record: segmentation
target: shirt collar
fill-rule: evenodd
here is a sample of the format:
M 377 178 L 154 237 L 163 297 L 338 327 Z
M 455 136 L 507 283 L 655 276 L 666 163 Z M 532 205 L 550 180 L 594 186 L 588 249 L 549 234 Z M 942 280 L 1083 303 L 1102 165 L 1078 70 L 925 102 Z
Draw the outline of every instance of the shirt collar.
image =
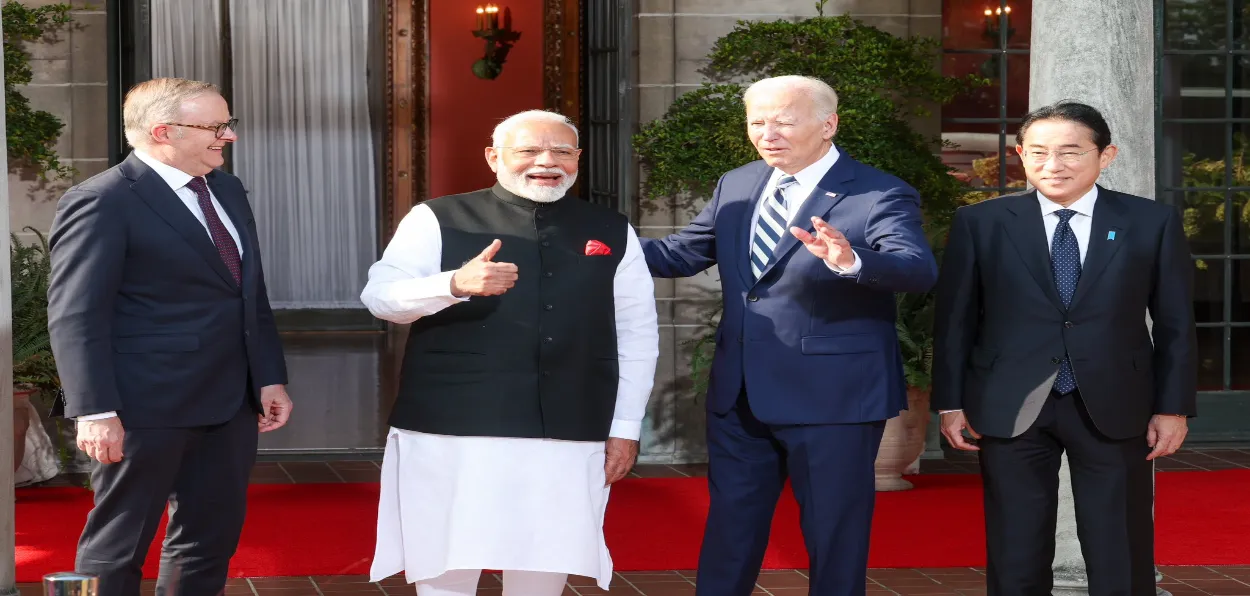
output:
M 1084 195 L 1066 208 L 1075 211 L 1080 214 L 1088 217 L 1092 217 L 1098 194 L 1098 186 L 1095 185 Z M 1041 206 L 1042 215 L 1045 216 L 1065 208 L 1047 198 L 1039 191 L 1037 197 Z
M 829 149 L 820 159 L 793 175 L 797 183 L 802 189 L 810 191 L 816 187 L 840 157 L 840 153 L 834 144 Z M 774 168 L 771 184 L 775 185 L 778 180 L 786 174 L 779 169 Z
M 184 187 L 190 182 L 193 176 L 182 171 L 172 166 L 162 163 L 150 155 L 140 150 L 136 149 L 134 153 L 137 158 L 147 165 L 171 187 L 175 191 Z

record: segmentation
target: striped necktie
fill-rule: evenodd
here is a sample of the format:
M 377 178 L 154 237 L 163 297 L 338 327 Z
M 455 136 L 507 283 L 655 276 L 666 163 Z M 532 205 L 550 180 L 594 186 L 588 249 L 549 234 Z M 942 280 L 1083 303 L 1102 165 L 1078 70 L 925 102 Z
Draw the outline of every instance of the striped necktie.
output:
M 786 175 L 779 179 L 773 193 L 766 198 L 760 210 L 755 232 L 753 237 L 750 256 L 753 275 L 758 279 L 763 271 L 773 258 L 775 249 L 787 228 L 788 216 L 788 209 L 784 193 L 787 188 L 797 182 L 793 176 Z

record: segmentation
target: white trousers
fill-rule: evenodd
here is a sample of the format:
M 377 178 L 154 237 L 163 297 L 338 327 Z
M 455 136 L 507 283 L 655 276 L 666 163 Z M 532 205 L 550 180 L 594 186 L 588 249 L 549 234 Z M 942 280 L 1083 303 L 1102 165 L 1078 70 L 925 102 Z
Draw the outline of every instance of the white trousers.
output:
M 567 581 L 567 574 L 560 573 L 510 570 L 503 570 L 503 596 L 561 596 Z M 476 596 L 481 570 L 450 570 L 437 577 L 416 582 L 416 596 Z

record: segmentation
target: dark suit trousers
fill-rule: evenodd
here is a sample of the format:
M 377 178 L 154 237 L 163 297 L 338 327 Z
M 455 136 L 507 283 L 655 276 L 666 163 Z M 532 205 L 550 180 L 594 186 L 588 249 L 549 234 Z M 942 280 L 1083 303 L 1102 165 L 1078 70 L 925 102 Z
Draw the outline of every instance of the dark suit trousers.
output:
M 237 416 L 225 423 L 209 427 L 125 430 L 122 462 L 111 464 L 95 464 L 91 476 L 95 500 L 79 543 L 76 571 L 99 576 L 99 596 L 139 596 L 143 563 L 168 502 L 169 522 L 162 553 L 156 593 L 172 596 L 214 596 L 224 592 L 229 562 L 236 549 L 245 516 L 247 487 L 258 444 L 257 416 L 250 406 L 243 404 Z
M 772 516 L 788 475 L 800 508 L 800 522 L 809 555 L 810 573 L 810 594 L 818 596 L 865 595 L 869 539 L 875 496 L 874 463 L 884 429 L 885 421 L 857 424 L 780 426 L 764 424 L 754 417 L 744 393 L 730 411 L 723 415 L 708 413 L 708 430 L 710 507 L 699 562 L 695 594 L 702 596 L 746 596 L 754 590 L 768 542 Z
M 989 596 L 1047 596 L 1051 594 L 1061 454 L 1068 454 L 1079 539 L 1086 566 L 1091 596 L 1154 596 L 1155 590 L 1153 559 L 1153 474 L 1145 434 L 1126 440 L 1110 440 L 1096 430 L 1077 391 L 1064 397 L 1051 394 L 1034 423 L 1024 434 L 1010 439 L 983 437 L 979 442 L 984 495 L 987 548 L 987 590 Z

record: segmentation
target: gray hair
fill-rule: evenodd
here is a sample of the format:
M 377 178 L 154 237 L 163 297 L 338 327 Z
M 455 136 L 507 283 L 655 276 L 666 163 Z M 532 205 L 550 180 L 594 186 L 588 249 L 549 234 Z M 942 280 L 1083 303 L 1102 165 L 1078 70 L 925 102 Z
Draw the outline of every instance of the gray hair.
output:
M 743 94 L 743 101 L 749 104 L 752 97 L 760 93 L 765 93 L 794 90 L 803 92 L 810 98 L 815 106 L 817 118 L 822 121 L 837 113 L 838 101 L 838 96 L 835 90 L 823 80 L 811 77 L 795 75 L 785 75 L 760 80 L 749 86 Z
M 185 102 L 209 93 L 220 94 L 219 88 L 212 83 L 176 78 L 157 78 L 138 84 L 129 91 L 125 97 L 123 109 L 124 132 L 128 144 L 136 148 L 149 143 L 151 127 L 157 124 L 177 121 L 181 115 L 182 107 Z
M 545 110 L 529 110 L 512 115 L 501 122 L 496 126 L 492 134 L 492 146 L 497 148 L 503 146 L 505 137 L 515 128 L 523 123 L 540 121 L 545 122 L 555 122 L 567 126 L 575 135 L 575 147 L 579 146 L 580 140 L 579 131 L 569 118 L 556 112 Z

